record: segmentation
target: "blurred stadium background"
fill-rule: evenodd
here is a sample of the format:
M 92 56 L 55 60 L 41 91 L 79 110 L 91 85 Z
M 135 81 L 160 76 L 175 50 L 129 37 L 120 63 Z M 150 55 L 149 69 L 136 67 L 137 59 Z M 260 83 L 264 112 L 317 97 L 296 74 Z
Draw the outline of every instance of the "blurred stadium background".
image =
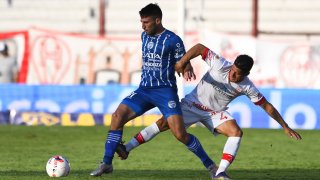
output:
M 110 115 L 124 97 L 137 87 L 140 79 L 141 56 L 140 43 L 141 26 L 138 11 L 151 1 L 142 0 L 2 0 L 0 4 L 0 41 L 8 45 L 10 55 L 16 59 L 19 71 L 17 82 L 0 84 L 0 124 L 89 126 L 110 124 Z M 232 61 L 240 52 L 248 54 L 255 58 L 255 65 L 250 77 L 268 99 L 279 111 L 292 128 L 303 129 L 320 129 L 320 100 L 320 81 L 318 77 L 320 73 L 320 0 L 227 0 L 162 0 L 157 2 L 163 10 L 163 23 L 165 27 L 178 33 L 184 40 L 187 50 L 199 41 Z M 244 96 L 230 104 L 230 110 L 242 128 L 280 128 L 266 114 L 256 107 Z M 145 115 L 132 121 L 128 125 L 148 125 L 159 117 L 158 110 L 151 110 Z M 206 69 L 206 65 L 198 59 L 192 61 L 199 81 Z M 196 84 L 197 80 L 193 82 L 182 82 L 180 86 L 181 94 L 189 92 Z

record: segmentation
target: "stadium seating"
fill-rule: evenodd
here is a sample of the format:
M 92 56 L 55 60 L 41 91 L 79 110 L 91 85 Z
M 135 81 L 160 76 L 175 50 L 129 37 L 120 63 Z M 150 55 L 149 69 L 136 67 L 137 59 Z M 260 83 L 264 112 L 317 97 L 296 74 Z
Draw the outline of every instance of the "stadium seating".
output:
M 0 31 L 8 31 L 25 29 L 34 26 L 51 29 L 72 32 L 95 34 L 99 33 L 99 0 L 29 0 L 12 0 L 10 5 L 7 1 L 0 1 L 0 8 L 1 13 L 0 20 Z M 186 0 L 186 18 L 185 25 L 187 31 L 193 31 L 202 28 L 207 28 L 214 31 L 250 34 L 252 27 L 252 0 L 244 0 L 240 1 L 236 0 L 223 1 L 219 0 Z M 312 0 L 299 1 L 273 0 L 259 0 L 259 29 L 264 32 L 317 33 L 320 31 L 320 24 L 318 20 L 320 17 L 320 1 Z M 107 33 L 136 33 L 141 31 L 138 12 L 143 6 L 151 2 L 147 0 L 129 0 L 125 1 L 111 0 L 106 0 L 105 28 Z M 178 0 L 161 0 L 158 4 L 162 7 L 164 14 L 164 23 L 167 28 L 176 30 L 178 19 Z

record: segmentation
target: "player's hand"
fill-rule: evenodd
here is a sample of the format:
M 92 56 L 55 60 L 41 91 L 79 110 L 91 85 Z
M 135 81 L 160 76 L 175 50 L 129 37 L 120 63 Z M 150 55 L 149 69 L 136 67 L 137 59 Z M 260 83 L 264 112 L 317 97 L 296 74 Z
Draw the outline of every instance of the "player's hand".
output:
M 184 71 L 186 65 L 181 62 L 183 61 L 178 61 L 175 65 L 175 69 L 179 76 L 180 77 L 182 73 L 183 75 Z
M 302 138 L 300 134 L 288 127 L 284 128 L 284 130 L 287 135 L 288 136 L 292 138 L 295 138 L 297 140 L 301 140 Z
M 187 63 L 187 64 L 183 71 L 183 75 L 185 80 L 188 81 L 195 80 L 196 78 L 196 76 L 193 70 L 193 68 L 191 64 L 192 63 Z

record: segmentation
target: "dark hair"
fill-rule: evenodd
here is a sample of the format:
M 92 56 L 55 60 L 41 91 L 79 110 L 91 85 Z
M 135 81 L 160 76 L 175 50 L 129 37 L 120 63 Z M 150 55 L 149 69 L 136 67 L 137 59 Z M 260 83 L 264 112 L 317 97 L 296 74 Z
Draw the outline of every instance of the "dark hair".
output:
M 154 18 L 158 18 L 162 19 L 162 12 L 159 6 L 155 3 L 156 4 L 150 3 L 139 11 L 140 17 L 147 17 L 152 16 Z
M 251 57 L 247 55 L 239 55 L 234 62 L 234 64 L 237 68 L 241 69 L 244 73 L 248 75 L 249 74 L 254 62 L 252 58 L 253 57 Z

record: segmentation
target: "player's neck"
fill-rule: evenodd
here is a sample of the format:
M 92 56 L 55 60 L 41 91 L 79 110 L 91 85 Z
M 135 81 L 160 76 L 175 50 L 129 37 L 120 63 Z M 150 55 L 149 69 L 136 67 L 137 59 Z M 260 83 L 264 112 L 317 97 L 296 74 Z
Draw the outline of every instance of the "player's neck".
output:
M 164 32 L 165 30 L 166 29 L 162 26 L 160 26 L 157 31 L 155 35 L 156 36 Z

